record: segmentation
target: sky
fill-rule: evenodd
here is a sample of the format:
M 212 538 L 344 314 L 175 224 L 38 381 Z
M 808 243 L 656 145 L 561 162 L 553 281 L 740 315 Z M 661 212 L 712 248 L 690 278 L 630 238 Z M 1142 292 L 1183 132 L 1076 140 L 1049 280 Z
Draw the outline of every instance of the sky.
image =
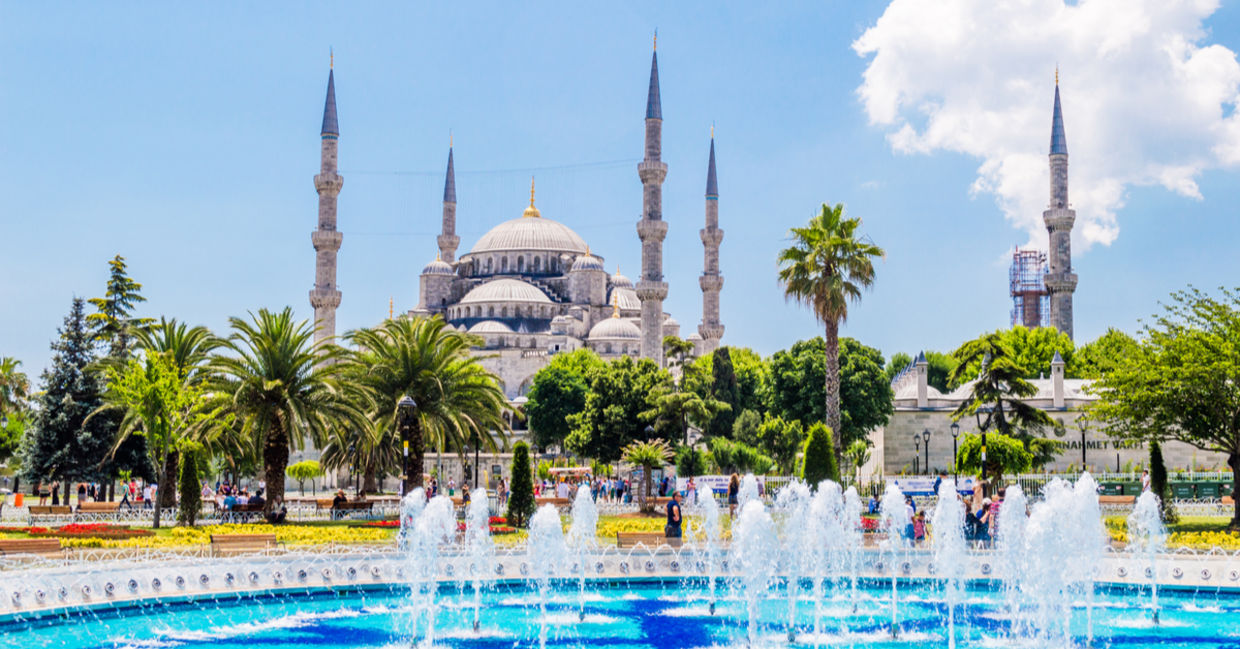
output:
M 641 188 L 638 174 L 652 37 L 657 28 L 664 126 L 667 309 L 689 334 L 700 321 L 704 186 L 711 124 L 716 126 L 725 343 L 771 353 L 823 330 L 806 308 L 783 299 L 775 259 L 788 234 L 830 202 L 863 219 L 862 232 L 885 250 L 873 289 L 851 308 L 842 333 L 891 353 L 951 349 L 968 338 L 1009 325 L 1008 264 L 1013 246 L 1047 246 L 1040 216 L 1048 200 L 1047 160 L 1056 65 L 1059 73 L 1071 169 L 1077 343 L 1116 327 L 1132 333 L 1177 288 L 1236 285 L 1240 156 L 1240 4 L 1195 0 L 1029 0 L 1007 3 L 979 0 L 738 3 L 162 3 L 0 3 L 0 192 L 0 356 L 16 356 L 33 378 L 50 362 L 49 345 L 75 297 L 102 296 L 112 256 L 122 254 L 148 300 L 138 314 L 172 317 L 226 334 L 229 317 L 287 306 L 309 319 L 320 126 L 331 49 L 340 119 L 340 331 L 367 326 L 417 305 L 418 272 L 435 256 L 449 133 L 454 143 L 461 254 L 492 226 L 521 214 L 534 175 L 541 214 L 573 227 L 608 265 L 636 279 Z

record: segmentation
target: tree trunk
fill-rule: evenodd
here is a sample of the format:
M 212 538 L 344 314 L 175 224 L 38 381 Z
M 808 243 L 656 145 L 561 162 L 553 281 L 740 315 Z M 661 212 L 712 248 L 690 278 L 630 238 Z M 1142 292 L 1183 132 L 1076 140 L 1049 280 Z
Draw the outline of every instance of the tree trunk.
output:
M 179 464 L 179 453 L 175 451 L 168 451 L 163 463 L 163 474 L 158 485 L 154 526 L 157 530 L 160 525 L 162 509 L 175 507 L 176 501 L 177 472 Z
M 267 491 L 263 507 L 263 513 L 264 517 L 272 511 L 273 503 L 284 500 L 284 477 L 288 462 L 289 454 L 289 441 L 283 422 L 277 420 L 272 429 L 268 431 L 263 450 L 264 468 L 264 476 Z
M 1228 457 L 1227 461 L 1233 472 L 1233 490 L 1232 495 L 1234 506 L 1234 512 L 1233 517 L 1229 525 L 1229 530 L 1234 531 L 1240 531 L 1240 452 L 1232 452 Z
M 652 473 L 653 469 L 650 467 L 644 467 L 644 496 L 642 504 L 642 510 L 648 513 L 653 511 L 653 506 L 651 502 L 652 482 Z
M 839 323 L 835 319 L 826 323 L 825 348 L 826 363 L 825 380 L 825 423 L 831 429 L 836 459 L 836 466 L 842 466 L 843 458 L 842 435 L 840 429 L 841 420 L 840 399 L 839 352 Z
M 378 491 L 376 476 L 376 470 L 372 467 L 366 467 L 363 473 L 362 492 L 363 496 L 369 493 L 377 493 Z
M 64 482 L 64 496 L 62 504 L 65 506 L 70 506 L 71 481 L 67 479 Z
M 408 441 L 410 449 L 409 454 L 404 460 L 404 469 L 406 493 L 424 486 L 422 478 L 424 462 L 424 456 L 423 439 L 420 420 L 415 417 L 411 425 L 403 430 L 402 442 Z

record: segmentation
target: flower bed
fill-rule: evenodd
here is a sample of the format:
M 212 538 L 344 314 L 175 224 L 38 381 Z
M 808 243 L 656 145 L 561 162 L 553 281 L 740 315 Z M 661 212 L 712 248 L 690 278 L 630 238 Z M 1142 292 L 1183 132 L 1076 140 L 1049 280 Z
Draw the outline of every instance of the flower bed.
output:
M 8 527 L 0 529 L 0 531 L 7 532 L 25 533 L 33 537 L 72 539 L 125 539 L 150 536 L 154 534 L 151 530 L 139 529 L 104 523 L 92 523 L 86 524 L 75 523 L 53 528 L 39 526 L 17 527 Z

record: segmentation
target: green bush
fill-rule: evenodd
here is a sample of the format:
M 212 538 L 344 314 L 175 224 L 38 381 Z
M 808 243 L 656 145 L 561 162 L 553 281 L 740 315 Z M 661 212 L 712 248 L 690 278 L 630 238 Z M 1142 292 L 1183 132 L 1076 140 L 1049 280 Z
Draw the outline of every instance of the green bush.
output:
M 677 471 L 677 476 L 686 478 L 705 474 L 707 461 L 706 453 L 690 446 L 682 446 L 677 449 L 675 460 Z
M 839 482 L 839 469 L 835 456 L 831 429 L 823 423 L 817 422 L 810 427 L 803 449 L 803 455 L 801 477 L 807 485 L 814 486 L 823 480 L 828 479 Z
M 534 499 L 533 480 L 530 463 L 529 446 L 524 442 L 517 442 L 513 448 L 513 455 L 511 471 L 510 491 L 506 516 L 510 524 L 516 527 L 525 527 L 536 510 L 536 503 Z
M 202 506 L 198 466 L 202 447 L 198 444 L 189 441 L 179 444 L 179 450 L 180 458 L 179 465 L 178 488 L 180 500 L 177 518 L 178 525 L 194 526 Z

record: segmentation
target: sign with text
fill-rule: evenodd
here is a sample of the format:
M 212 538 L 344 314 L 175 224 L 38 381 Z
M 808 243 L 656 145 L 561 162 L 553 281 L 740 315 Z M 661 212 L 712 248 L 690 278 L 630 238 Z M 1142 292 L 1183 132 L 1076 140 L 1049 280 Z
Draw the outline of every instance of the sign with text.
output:
M 728 487 L 731 475 L 705 475 L 692 478 L 699 493 L 703 493 L 708 489 L 712 491 L 718 496 L 726 496 L 728 492 Z M 678 477 L 676 485 L 677 490 L 683 492 L 687 490 L 688 484 L 688 479 Z M 755 476 L 758 482 L 760 490 L 765 491 L 765 476 Z

